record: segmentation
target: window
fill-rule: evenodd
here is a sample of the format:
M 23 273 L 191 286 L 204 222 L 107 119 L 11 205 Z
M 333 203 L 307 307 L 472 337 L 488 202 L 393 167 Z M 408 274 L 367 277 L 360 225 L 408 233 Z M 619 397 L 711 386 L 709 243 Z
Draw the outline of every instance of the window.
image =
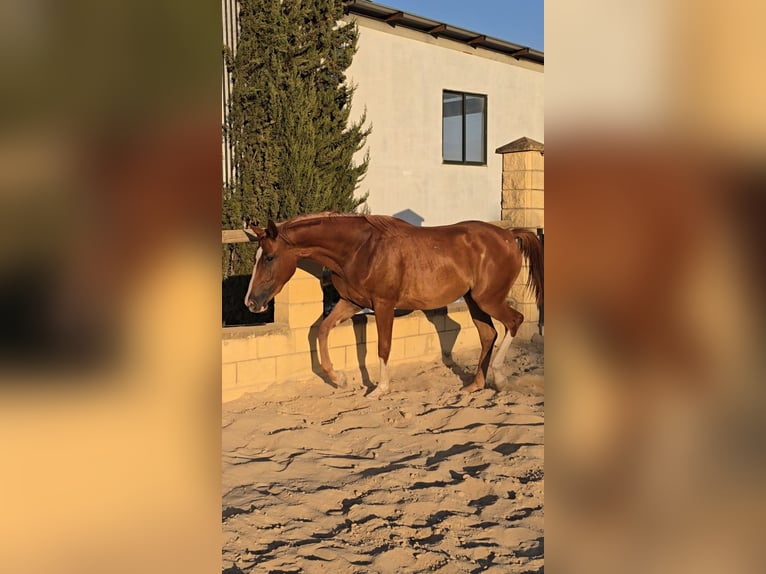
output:
M 442 154 L 444 163 L 486 165 L 486 141 L 487 97 L 483 95 L 471 94 L 444 90 L 442 111 L 443 125 L 442 135 L 443 139 Z

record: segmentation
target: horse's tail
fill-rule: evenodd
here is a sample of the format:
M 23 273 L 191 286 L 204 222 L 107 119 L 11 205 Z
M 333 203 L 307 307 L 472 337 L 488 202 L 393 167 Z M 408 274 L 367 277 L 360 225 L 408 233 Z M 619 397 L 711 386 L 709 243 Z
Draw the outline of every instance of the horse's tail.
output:
M 521 252 L 528 262 L 529 266 L 529 272 L 527 282 L 527 287 L 534 293 L 537 305 L 542 305 L 543 301 L 543 247 L 536 233 L 532 231 L 524 229 L 512 229 L 511 232 L 514 236 L 518 240 Z

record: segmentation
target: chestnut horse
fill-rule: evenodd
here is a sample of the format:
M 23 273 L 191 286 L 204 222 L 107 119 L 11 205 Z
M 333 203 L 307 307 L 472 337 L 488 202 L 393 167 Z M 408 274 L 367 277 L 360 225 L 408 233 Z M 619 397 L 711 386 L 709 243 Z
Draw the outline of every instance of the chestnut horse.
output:
M 418 227 L 389 216 L 322 213 L 294 218 L 280 225 L 270 220 L 266 229 L 250 226 L 259 243 L 245 304 L 251 312 L 260 312 L 293 275 L 301 257 L 313 260 L 332 270 L 332 281 L 341 298 L 319 327 L 318 337 L 321 367 L 335 386 L 344 387 L 347 379 L 342 372 L 335 371 L 329 357 L 327 339 L 331 329 L 365 307 L 373 309 L 376 319 L 381 380 L 371 395 L 379 395 L 389 390 L 388 363 L 395 309 L 422 310 L 438 308 L 464 297 L 481 339 L 481 353 L 475 378 L 464 390 L 472 391 L 485 388 L 492 349 L 497 337 L 491 316 L 503 323 L 506 331 L 492 365 L 496 383 L 500 376 L 497 372 L 524 317 L 507 303 L 506 298 L 521 269 L 523 256 L 529 260 L 529 285 L 540 304 L 543 293 L 543 257 L 541 245 L 535 233 L 524 229 L 506 230 L 487 223 L 474 221 L 436 227 Z

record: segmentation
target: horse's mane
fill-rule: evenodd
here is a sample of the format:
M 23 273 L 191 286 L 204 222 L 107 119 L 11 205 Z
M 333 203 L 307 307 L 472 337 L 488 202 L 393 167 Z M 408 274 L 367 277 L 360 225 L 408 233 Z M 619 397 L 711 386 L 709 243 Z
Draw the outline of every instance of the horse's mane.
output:
M 371 215 L 363 215 L 364 219 L 372 226 L 386 236 L 391 237 L 400 236 L 404 228 L 412 226 L 410 224 L 397 218 L 391 216 Z
M 328 211 L 319 213 L 298 216 L 283 223 L 281 227 L 283 231 L 289 231 L 295 228 L 316 225 L 328 220 L 345 218 L 363 220 L 384 235 L 391 237 L 400 235 L 404 227 L 409 226 L 408 223 L 390 216 L 332 212 Z
M 291 227 L 294 224 L 309 222 L 317 219 L 317 223 L 326 218 L 335 217 L 342 217 L 353 216 L 357 214 L 344 213 L 329 211 L 307 214 L 294 217 L 283 223 L 283 225 Z

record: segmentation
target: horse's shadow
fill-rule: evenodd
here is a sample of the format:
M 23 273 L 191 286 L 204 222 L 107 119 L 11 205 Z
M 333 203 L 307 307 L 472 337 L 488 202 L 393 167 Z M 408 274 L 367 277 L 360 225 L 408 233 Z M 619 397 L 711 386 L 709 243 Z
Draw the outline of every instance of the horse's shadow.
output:
M 318 335 L 319 327 L 324 317 L 320 316 L 311 326 L 308 333 L 308 338 L 311 360 L 311 364 L 312 372 L 321 378 L 324 382 L 333 387 L 338 387 L 329 378 L 321 368 L 318 341 Z
M 367 339 L 366 335 L 368 319 L 368 315 L 364 314 L 356 315 L 351 318 L 355 337 L 357 357 L 362 383 L 368 392 L 375 388 L 375 383 L 372 382 L 366 362 L 367 358 Z M 319 327 L 325 316 L 320 316 L 309 329 L 308 338 L 311 356 L 312 371 L 331 387 L 338 388 L 330 379 L 321 367 L 318 340 L 318 335 Z M 332 330 L 329 336 L 330 341 L 332 338 Z
M 456 341 L 461 329 L 460 323 L 450 318 L 446 307 L 423 311 L 426 318 L 434 327 L 439 338 L 442 363 L 446 366 L 465 384 L 469 384 L 473 379 L 473 374 L 470 370 L 454 361 L 452 355 Z M 367 332 L 370 314 L 358 314 L 351 318 L 355 337 L 357 361 L 363 386 L 370 392 L 377 385 L 372 381 L 367 364 L 368 353 L 367 338 Z M 308 337 L 311 353 L 312 371 L 330 386 L 337 387 L 321 368 L 318 345 L 318 330 L 323 317 L 320 316 L 309 329 Z M 396 316 L 404 316 L 413 311 L 397 310 Z
M 469 384 L 473 379 L 473 375 L 469 370 L 455 362 L 452 355 L 456 341 L 461 329 L 460 323 L 450 318 L 446 307 L 436 309 L 424 311 L 426 318 L 435 328 L 440 341 L 441 355 L 442 363 L 452 371 L 455 375 L 459 377 L 464 385 Z M 443 327 L 441 324 L 443 316 Z
M 352 319 L 356 343 L 357 357 L 362 383 L 366 388 L 367 392 L 371 391 L 375 386 L 370 377 L 369 371 L 366 366 L 367 352 L 366 338 L 368 318 L 368 315 L 355 315 Z

